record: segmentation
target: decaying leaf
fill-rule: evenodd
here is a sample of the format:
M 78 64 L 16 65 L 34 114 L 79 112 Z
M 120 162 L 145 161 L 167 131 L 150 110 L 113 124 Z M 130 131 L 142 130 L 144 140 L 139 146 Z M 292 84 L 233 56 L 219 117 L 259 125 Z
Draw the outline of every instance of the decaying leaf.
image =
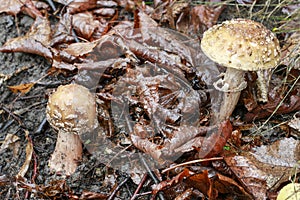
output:
M 50 23 L 48 19 L 44 17 L 37 17 L 30 30 L 25 36 L 19 36 L 21 37 L 14 38 L 6 42 L 0 49 L 1 52 L 22 52 L 35 54 L 40 55 L 46 58 L 51 59 L 52 57 L 52 52 L 49 46 L 50 40 L 51 31 L 50 27 Z
M 64 48 L 64 51 L 71 55 L 76 57 L 84 55 L 90 53 L 92 50 L 93 52 L 94 47 L 97 46 L 97 42 L 89 42 L 83 43 L 83 42 L 81 43 L 73 43 L 69 45 L 65 50 Z
M 282 57 L 282 64 L 287 65 L 285 66 L 290 66 L 296 69 L 300 70 L 300 32 L 296 32 L 292 33 L 285 43 L 283 48 Z
M 74 41 L 75 39 L 72 34 L 72 15 L 71 15 L 67 12 L 60 17 L 60 18 L 58 22 L 55 26 L 54 30 L 52 31 L 52 35 L 51 42 L 50 46 L 53 47 L 59 44 L 63 43 L 67 43 L 67 44 Z
M 244 184 L 248 191 L 250 191 L 256 199 L 263 199 L 267 197 L 267 190 L 275 190 L 288 180 L 291 175 L 293 169 L 300 167 L 298 162 L 300 159 L 299 155 L 300 147 L 299 141 L 292 138 L 285 138 L 280 140 L 279 140 L 270 145 L 265 145 L 258 147 L 253 148 L 253 152 L 245 152 L 239 156 L 228 156 L 224 158 L 227 164 L 231 170 L 242 183 Z
M 292 138 L 283 138 L 267 146 L 265 145 L 259 147 L 253 148 L 254 152 L 252 154 L 258 161 L 264 163 L 275 166 L 281 166 L 291 168 L 296 167 L 300 167 L 298 162 L 300 159 L 300 143 L 299 141 Z
M 99 21 L 95 19 L 91 12 L 86 12 L 82 13 L 78 13 L 73 15 L 73 17 L 72 24 L 76 32 L 79 36 L 84 38 L 87 40 L 89 40 L 92 36 L 93 34 L 101 25 Z
M 36 83 L 24 83 L 26 84 L 22 84 L 14 86 L 8 86 L 8 87 L 13 93 L 17 93 L 20 92 L 23 94 L 24 94 L 28 93 L 35 84 Z
M 288 124 L 289 126 L 299 131 L 300 133 L 300 118 L 295 117 L 295 118 L 291 120 Z
M 21 11 L 21 7 L 25 4 L 22 1 L 18 0 L 0 0 L 0 13 L 4 13 L 3 12 L 7 13 L 11 15 L 16 15 Z
M 13 134 L 7 134 L 4 141 L 0 142 L 2 143 L 0 149 L 0 153 L 4 151 L 6 149 L 10 147 L 20 139 L 19 137 Z M 18 149 L 19 146 L 20 145 L 16 145 Z
M 231 170 L 247 189 L 255 198 L 256 199 L 266 199 L 267 195 L 266 193 L 267 191 L 267 183 L 266 181 L 267 177 L 267 173 L 264 172 L 258 169 L 253 162 L 242 156 L 234 156 L 232 157 L 228 157 L 224 158 L 227 164 L 230 168 Z
M 284 102 L 281 102 L 283 97 L 281 96 L 280 92 L 275 89 L 270 91 L 269 94 L 269 101 L 265 104 L 261 104 L 257 105 L 254 109 L 245 114 L 244 120 L 247 122 L 264 118 L 270 116 L 276 109 L 276 115 L 279 114 L 284 114 L 300 110 L 300 89 L 295 88 L 291 93 L 285 100 Z M 253 99 L 249 101 L 250 102 L 254 101 L 253 100 Z
M 28 139 L 26 149 L 26 157 L 25 161 L 19 171 L 17 175 L 17 177 L 24 177 L 27 172 L 29 168 L 30 163 L 32 158 L 33 152 L 33 147 L 32 140 L 28 137 L 29 133 L 28 131 L 25 131 L 27 139 Z
M 216 3 L 221 1 L 214 1 L 216 4 L 216 6 L 202 5 L 195 6 L 191 11 L 192 18 L 190 19 L 192 20 L 191 23 L 193 27 L 193 29 L 197 32 L 202 32 L 215 25 L 222 11 L 224 10 L 225 6 L 223 5 L 219 5 Z

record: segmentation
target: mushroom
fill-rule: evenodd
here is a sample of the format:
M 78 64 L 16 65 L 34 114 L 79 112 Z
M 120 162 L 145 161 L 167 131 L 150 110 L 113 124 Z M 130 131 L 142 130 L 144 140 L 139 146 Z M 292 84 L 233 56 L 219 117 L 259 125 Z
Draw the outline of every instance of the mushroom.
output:
M 246 19 L 235 19 L 213 26 L 204 33 L 201 43 L 201 47 L 203 51 L 210 59 L 227 68 L 222 80 L 221 78 L 214 83 L 215 88 L 225 93 L 223 101 L 217 119 L 222 121 L 230 117 L 239 99 L 241 91 L 246 88 L 247 84 L 244 78 L 244 73 L 247 71 L 256 71 L 258 76 L 258 85 L 261 92 L 263 101 L 267 101 L 267 88 L 266 81 L 263 75 L 262 71 L 271 69 L 278 64 L 280 57 L 280 48 L 278 39 L 276 38 L 274 34 L 260 23 Z
M 58 135 L 55 149 L 49 161 L 50 169 L 69 175 L 75 172 L 78 162 L 82 157 L 82 144 L 79 135 L 95 130 L 98 126 L 96 107 L 95 97 L 90 93 L 88 89 L 83 86 L 76 84 L 68 84 L 70 85 L 59 86 L 56 91 L 49 98 L 46 111 L 47 120 L 54 129 L 58 130 Z

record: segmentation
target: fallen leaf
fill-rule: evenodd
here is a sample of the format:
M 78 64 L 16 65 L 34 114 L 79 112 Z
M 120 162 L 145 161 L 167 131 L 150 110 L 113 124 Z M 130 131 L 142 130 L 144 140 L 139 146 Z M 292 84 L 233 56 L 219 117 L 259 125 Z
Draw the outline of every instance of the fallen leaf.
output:
M 21 167 L 19 173 L 18 171 L 17 177 L 24 177 L 27 172 L 27 171 L 29 168 L 33 153 L 33 145 L 31 139 L 28 137 L 29 133 L 30 132 L 26 131 L 25 132 L 27 138 L 26 155 L 25 161 Z
M 20 0 L 0 0 L 0 13 L 3 13 L 4 12 L 14 16 L 18 14 L 21 11 L 21 7 L 25 4 Z
M 52 52 L 50 47 L 49 47 L 51 31 L 50 27 L 50 23 L 48 19 L 44 17 L 37 17 L 30 30 L 25 36 L 21 36 L 16 38 L 14 38 L 6 42 L 0 49 L 1 52 L 22 52 L 35 54 L 40 55 L 46 58 L 51 59 L 52 57 Z
M 19 137 L 13 134 L 7 134 L 4 141 L 0 142 L 2 143 L 0 149 L 0 153 L 1 153 L 6 149 L 10 147 L 20 139 Z M 18 144 L 17 146 L 19 146 Z
M 100 22 L 98 20 L 94 19 L 94 17 L 91 12 L 85 12 L 83 13 L 78 13 L 73 15 L 73 17 L 72 24 L 74 29 L 78 35 L 78 36 L 82 37 L 87 40 L 91 40 L 90 39 L 95 31 L 101 26 Z
M 8 87 L 13 93 L 17 93 L 20 92 L 23 94 L 24 94 L 28 93 L 35 84 L 36 83 L 24 83 L 26 84 L 22 84 L 14 86 L 8 86 Z
M 94 47 L 98 46 L 97 45 L 97 42 L 80 42 L 78 43 L 73 43 L 69 45 L 68 46 L 64 51 L 71 55 L 76 57 L 81 56 L 82 56 L 89 53 L 93 51 Z
M 219 1 L 216 2 L 216 6 L 202 5 L 195 6 L 191 11 L 192 18 L 190 19 L 192 20 L 191 23 L 193 27 L 193 28 L 196 32 L 200 32 L 202 33 L 209 28 L 216 24 L 219 17 L 223 10 L 224 10 L 225 6 L 221 4 L 219 6 L 217 2 L 221 2 Z
M 293 68 L 298 69 L 300 70 L 300 61 L 299 57 L 300 53 L 300 34 L 299 32 L 295 32 L 290 35 L 290 36 L 286 41 L 282 49 L 282 64 L 293 67 Z
M 289 126 L 299 131 L 300 133 L 300 118 L 295 117 L 294 119 L 290 120 L 290 122 L 288 124 Z
M 235 175 L 237 178 L 247 189 L 255 198 L 256 199 L 266 199 L 267 191 L 267 184 L 266 180 L 267 178 L 267 174 L 256 167 L 255 164 L 245 157 L 243 156 L 229 156 L 224 158 L 225 161 L 231 170 Z
M 55 26 L 54 30 L 52 32 L 52 36 L 50 44 L 51 47 L 53 47 L 59 44 L 63 43 L 67 43 L 67 44 L 74 41 L 75 39 L 73 35 L 72 34 L 72 15 L 71 15 L 67 12 L 60 17 L 59 21 Z
M 261 145 L 263 146 L 253 148 L 253 150 L 252 155 L 260 162 L 275 166 L 280 166 L 292 168 L 296 166 L 300 167 L 299 163 L 298 165 L 298 160 L 300 160 L 300 154 L 299 156 L 300 148 L 300 143 L 299 141 L 292 138 L 283 138 L 269 145 Z

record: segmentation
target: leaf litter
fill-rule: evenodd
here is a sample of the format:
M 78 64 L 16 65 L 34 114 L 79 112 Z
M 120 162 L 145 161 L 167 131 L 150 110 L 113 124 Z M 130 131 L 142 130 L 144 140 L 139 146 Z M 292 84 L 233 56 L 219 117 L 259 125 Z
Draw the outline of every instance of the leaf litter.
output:
M 32 1 L 10 3 L 6 1 L 1 4 L 0 11 L 15 16 L 22 12 L 36 19 L 26 35 L 9 40 L 0 48 L 0 52 L 21 52 L 40 55 L 49 61 L 52 66 L 52 71 L 70 76 L 76 74 L 75 81 L 93 89 L 98 96 L 99 118 L 103 119 L 101 133 L 116 143 L 103 152 L 97 144 L 101 139 L 96 136 L 94 141 L 87 146 L 88 150 L 94 149 L 94 153 L 107 156 L 107 162 L 121 155 L 122 150 L 132 163 L 139 161 L 129 153 L 135 153 L 139 149 L 161 164 L 163 168 L 169 165 L 200 158 L 204 158 L 203 162 L 183 168 L 168 174 L 164 177 L 155 170 L 159 177 L 159 182 L 153 176 L 152 195 L 162 199 L 161 192 L 165 194 L 166 199 L 181 199 L 201 197 L 212 199 L 264 199 L 277 194 L 281 185 L 287 182 L 290 173 L 279 174 L 283 171 L 298 169 L 299 151 L 299 143 L 293 137 L 285 138 L 259 146 L 254 144 L 255 138 L 249 142 L 242 139 L 249 130 L 241 128 L 249 123 L 272 116 L 287 114 L 299 111 L 299 71 L 297 53 L 300 49 L 297 45 L 298 33 L 286 34 L 287 39 L 283 40 L 283 62 L 271 79 L 271 89 L 269 93 L 269 102 L 265 104 L 257 103 L 255 94 L 250 84 L 241 99 L 239 106 L 244 106 L 244 113 L 238 113 L 229 121 L 209 124 L 218 108 L 218 101 L 222 98 L 220 93 L 214 92 L 211 86 L 223 69 L 208 59 L 201 51 L 197 40 L 204 31 L 219 21 L 223 11 L 229 6 L 219 1 L 210 1 L 208 5 L 195 5 L 179 2 L 157 1 L 152 5 L 130 1 L 98 1 L 94 0 L 76 1 L 57 1 L 49 6 L 61 13 L 57 20 L 50 19 L 47 6 L 36 7 Z M 35 145 L 26 135 L 28 139 L 25 162 L 18 172 L 20 176 L 15 179 L 7 174 L 0 175 L 0 186 L 11 186 L 13 182 L 17 182 L 18 188 L 25 188 L 24 198 L 30 193 L 38 197 L 57 198 L 63 197 L 89 199 L 112 199 L 119 188 L 115 187 L 105 193 L 99 187 L 96 192 L 85 190 L 81 192 L 71 189 L 66 181 L 76 179 L 76 174 L 64 180 L 53 179 L 45 185 L 29 181 L 27 173 L 32 173 L 34 178 L 38 171 L 35 160 Z M 30 94 L 33 85 L 29 83 L 9 87 L 16 93 Z M 234 129 L 240 133 L 238 146 L 228 143 Z M 221 154 L 224 159 L 223 164 L 217 166 L 216 162 L 205 162 L 205 158 L 210 158 Z M 280 82 L 281 88 L 277 81 L 284 78 L 283 70 L 291 66 L 295 68 L 286 77 L 287 82 Z M 289 126 L 299 132 L 297 117 L 289 121 Z M 255 6 L 255 1 L 236 1 L 240 4 Z M 295 7 L 287 6 L 285 11 L 291 16 Z M 120 116 L 113 115 L 116 108 L 126 113 Z M 251 152 L 235 154 L 250 146 Z M 102 163 L 96 162 L 90 169 L 98 168 Z M 185 34 L 162 28 L 163 25 Z M 136 174 L 135 184 L 143 178 Z M 1 109 L 0 115 L 7 114 L 7 110 Z M 296 28 L 294 23 L 290 23 L 289 28 Z M 128 104 L 128 111 L 121 106 Z M 254 82 L 250 74 L 248 82 Z M 122 144 L 131 144 L 125 148 Z M 132 14 L 126 16 L 125 11 Z M 210 136 L 204 136 L 208 131 Z M 139 186 L 135 192 L 140 192 Z M 275 169 L 270 173 L 269 168 Z M 114 174 L 120 178 L 123 176 Z

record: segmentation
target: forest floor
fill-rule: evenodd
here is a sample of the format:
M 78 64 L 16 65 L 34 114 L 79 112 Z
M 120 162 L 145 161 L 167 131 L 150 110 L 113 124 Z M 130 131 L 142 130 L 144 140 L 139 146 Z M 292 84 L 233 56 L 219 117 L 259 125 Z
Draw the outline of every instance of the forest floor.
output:
M 300 182 L 299 169 L 300 153 L 300 45 L 300 4 L 297 0 L 281 1 L 270 0 L 266 1 L 100 1 L 91 0 L 71 1 L 56 0 L 51 8 L 50 1 L 28 1 L 22 5 L 19 0 L 11 1 L 0 0 L 0 124 L 0 199 L 169 199 L 275 199 L 281 188 L 291 182 Z M 242 91 L 239 102 L 230 120 L 219 125 L 213 121 L 214 106 L 222 95 L 219 91 L 215 99 L 212 85 L 224 69 L 207 58 L 200 49 L 200 42 L 204 31 L 213 25 L 234 18 L 246 18 L 262 23 L 276 35 L 281 47 L 281 59 L 270 78 L 269 103 L 257 102 L 256 74 L 251 72 L 244 75 L 249 86 Z M 56 145 L 57 131 L 46 121 L 46 108 L 48 99 L 58 86 L 75 83 L 87 86 L 96 97 L 102 138 L 89 141 L 84 137 L 83 142 L 86 146 L 76 171 L 68 177 L 49 168 L 49 161 Z M 219 134 L 217 138 L 192 133 L 202 127 L 210 128 Z M 143 40 L 133 39 L 139 35 L 123 29 L 127 30 L 146 30 Z M 205 148 L 197 145 L 195 138 L 206 144 L 205 157 L 199 155 Z M 103 138 L 110 144 L 103 147 L 98 147 Z M 158 167 L 151 162 L 164 163 Z M 187 134 L 194 134 L 193 138 L 187 138 Z M 172 144 L 176 138 L 182 142 Z M 176 151 L 181 155 L 170 156 Z M 175 169 L 168 167 L 182 164 Z M 71 44 L 78 44 L 79 50 Z M 190 73 L 189 69 L 196 70 Z M 185 104 L 179 108 L 180 103 Z

